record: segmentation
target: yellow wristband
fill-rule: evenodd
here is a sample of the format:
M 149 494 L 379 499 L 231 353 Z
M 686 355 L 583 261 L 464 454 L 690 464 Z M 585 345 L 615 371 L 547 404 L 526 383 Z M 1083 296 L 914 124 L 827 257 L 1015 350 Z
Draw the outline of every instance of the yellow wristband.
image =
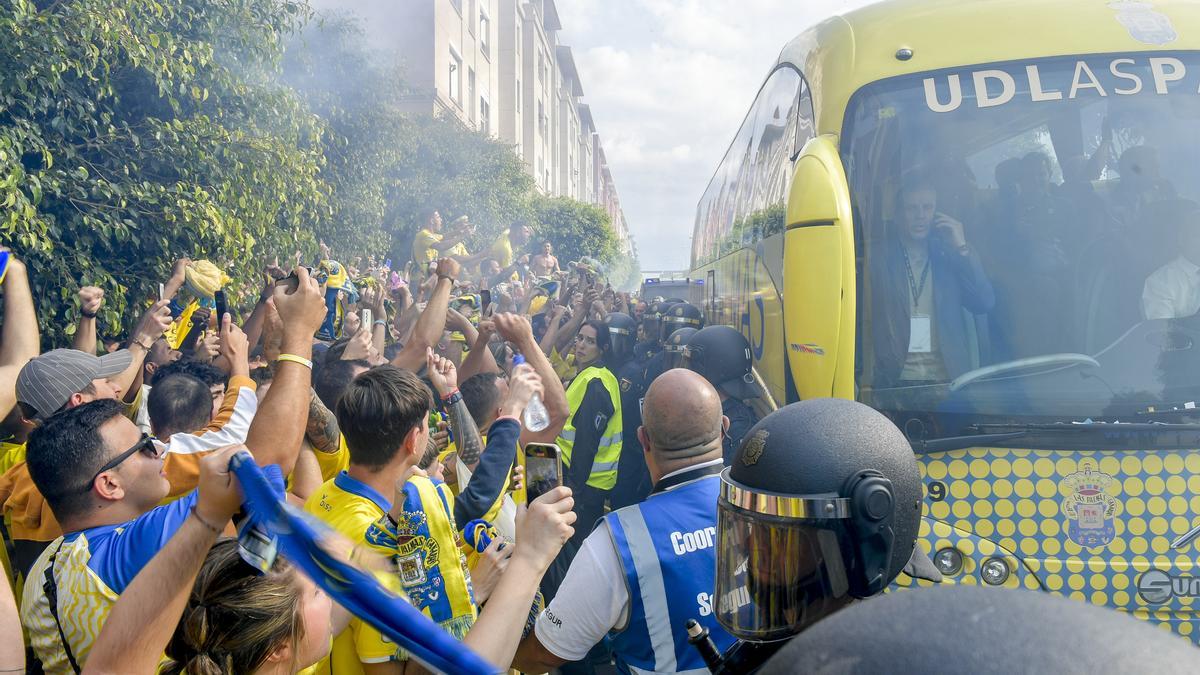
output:
M 277 356 L 277 362 L 286 361 L 300 364 L 305 366 L 311 370 L 313 367 L 313 362 L 310 360 L 303 357 L 291 354 L 284 353 Z

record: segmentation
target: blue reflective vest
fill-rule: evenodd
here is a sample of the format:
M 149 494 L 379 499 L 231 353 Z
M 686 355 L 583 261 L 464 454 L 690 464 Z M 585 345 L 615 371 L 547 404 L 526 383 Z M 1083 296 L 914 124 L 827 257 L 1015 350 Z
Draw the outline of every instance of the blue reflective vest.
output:
M 695 619 L 707 627 L 716 646 L 723 653 L 735 640 L 717 622 L 713 612 L 716 562 L 716 531 L 719 476 L 707 476 L 650 496 L 644 502 L 621 509 L 605 516 L 624 574 L 630 597 L 630 609 L 625 628 L 611 633 L 608 639 L 619 669 L 625 673 L 709 673 L 698 651 L 689 644 L 685 626 L 688 619 Z

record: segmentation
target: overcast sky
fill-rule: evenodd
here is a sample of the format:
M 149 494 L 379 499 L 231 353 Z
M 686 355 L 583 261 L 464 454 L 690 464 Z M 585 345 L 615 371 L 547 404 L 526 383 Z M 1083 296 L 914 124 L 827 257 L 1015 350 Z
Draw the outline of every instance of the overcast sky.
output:
M 834 13 L 869 3 L 864 0 L 556 0 L 563 27 L 559 42 L 573 47 L 585 94 L 584 101 L 590 104 L 626 216 L 636 240 L 643 270 L 678 270 L 688 268 L 696 204 L 783 45 L 806 28 Z

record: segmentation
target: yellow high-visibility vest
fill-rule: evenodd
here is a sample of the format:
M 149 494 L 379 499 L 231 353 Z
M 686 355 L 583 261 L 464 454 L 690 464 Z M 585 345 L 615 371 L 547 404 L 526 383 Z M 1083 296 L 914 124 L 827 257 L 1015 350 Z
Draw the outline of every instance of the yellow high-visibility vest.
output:
M 571 414 L 557 441 L 561 449 L 563 466 L 569 468 L 577 431 L 574 425 L 574 414 L 581 406 L 590 382 L 598 378 L 602 381 L 611 400 L 614 412 L 603 432 L 587 483 L 591 487 L 604 490 L 612 489 L 616 485 L 618 464 L 621 453 L 623 432 L 620 391 L 617 379 L 606 367 L 589 367 L 581 372 L 571 383 L 566 392 L 568 408 Z

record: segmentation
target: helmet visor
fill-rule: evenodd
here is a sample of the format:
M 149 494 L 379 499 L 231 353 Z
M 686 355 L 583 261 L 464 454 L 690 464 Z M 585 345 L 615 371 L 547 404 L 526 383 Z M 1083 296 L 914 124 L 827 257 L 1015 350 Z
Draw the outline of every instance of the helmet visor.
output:
M 790 637 L 851 602 L 841 542 L 846 526 L 838 520 L 799 520 L 746 511 L 732 504 L 722 496 L 718 503 L 717 570 L 715 589 L 716 599 L 716 618 L 733 636 L 750 641 L 771 641 Z

